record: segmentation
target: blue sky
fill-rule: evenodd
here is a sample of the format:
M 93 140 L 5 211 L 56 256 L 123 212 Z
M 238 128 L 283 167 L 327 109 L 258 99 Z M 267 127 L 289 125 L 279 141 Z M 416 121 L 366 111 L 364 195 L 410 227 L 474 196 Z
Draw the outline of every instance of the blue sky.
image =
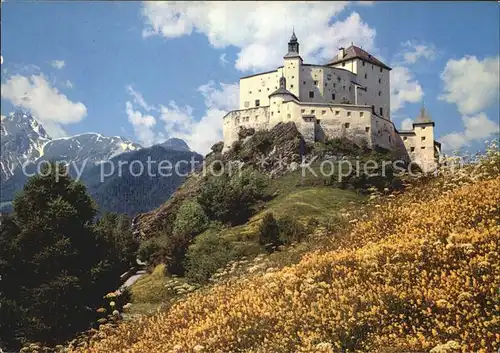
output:
M 422 99 L 436 123 L 436 136 L 449 149 L 463 147 L 474 149 L 482 147 L 482 142 L 498 130 L 499 110 L 499 4 L 495 2 L 421 2 L 351 3 L 327 2 L 302 4 L 277 2 L 241 3 L 200 3 L 172 4 L 156 2 L 20 2 L 4 0 L 2 4 L 2 115 L 7 115 L 17 106 L 31 111 L 54 137 L 92 131 L 108 135 L 120 135 L 147 146 L 173 136 L 184 138 L 193 149 L 204 152 L 215 142 L 221 139 L 221 119 L 226 112 L 238 106 L 238 77 L 274 68 L 280 64 L 293 25 L 301 46 L 301 54 L 307 63 L 323 63 L 333 56 L 340 45 L 354 44 L 362 46 L 391 66 L 392 118 L 399 129 L 417 115 Z

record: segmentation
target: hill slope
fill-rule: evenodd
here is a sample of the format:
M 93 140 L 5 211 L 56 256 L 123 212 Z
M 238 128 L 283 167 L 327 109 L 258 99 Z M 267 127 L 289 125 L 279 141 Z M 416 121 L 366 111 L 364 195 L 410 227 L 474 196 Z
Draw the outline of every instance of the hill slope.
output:
M 498 309 L 500 278 L 499 258 L 500 226 L 500 178 L 497 171 L 486 180 L 438 178 L 394 198 L 388 198 L 362 221 L 351 220 L 356 223 L 352 231 L 337 239 L 337 248 L 331 251 L 310 253 L 296 265 L 255 275 L 196 291 L 166 311 L 136 322 L 125 322 L 117 328 L 102 327 L 101 339 L 94 335 L 88 348 L 73 350 L 83 352 L 260 352 L 377 352 L 428 351 L 434 347 L 433 352 L 491 352 L 498 349 L 498 317 L 494 316 Z

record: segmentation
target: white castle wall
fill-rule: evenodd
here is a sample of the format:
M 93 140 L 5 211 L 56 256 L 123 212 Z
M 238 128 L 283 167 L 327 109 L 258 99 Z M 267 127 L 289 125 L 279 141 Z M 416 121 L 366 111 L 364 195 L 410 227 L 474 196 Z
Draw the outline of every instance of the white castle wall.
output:
M 347 62 L 335 64 L 334 67 L 349 70 L 356 74 L 356 82 L 362 86 L 367 88 L 367 92 L 359 90 L 358 93 L 358 104 L 369 105 L 373 105 L 376 114 L 390 120 L 390 71 L 367 62 L 365 62 L 363 66 L 363 61 L 359 59 L 354 59 Z M 382 107 L 382 115 L 380 110 Z

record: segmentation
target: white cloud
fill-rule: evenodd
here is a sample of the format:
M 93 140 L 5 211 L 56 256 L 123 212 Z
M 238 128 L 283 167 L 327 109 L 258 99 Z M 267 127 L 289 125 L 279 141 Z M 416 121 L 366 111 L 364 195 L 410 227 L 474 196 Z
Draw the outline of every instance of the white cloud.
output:
M 53 60 L 51 63 L 52 66 L 57 69 L 62 69 L 65 65 L 65 61 L 63 60 Z
M 172 38 L 189 35 L 194 31 L 206 35 L 212 47 L 219 48 L 234 46 L 240 49 L 235 65 L 240 71 L 269 69 L 280 64 L 287 49 L 286 44 L 290 37 L 293 25 L 301 45 L 301 56 L 308 62 L 324 62 L 333 58 L 339 45 L 347 46 L 351 42 L 368 50 L 372 50 L 376 32 L 360 19 L 362 18 L 355 11 L 343 21 L 332 22 L 331 19 L 347 7 L 348 2 L 184 2 L 144 2 L 143 13 L 145 20 L 144 36 L 159 35 L 168 38 Z
M 401 123 L 401 129 L 404 130 L 412 130 L 413 128 L 413 120 L 410 118 L 405 118 Z
M 126 111 L 129 121 L 132 125 L 135 133 L 140 143 L 144 146 L 150 146 L 154 144 L 159 142 L 158 137 L 153 130 L 156 123 L 156 119 L 150 115 L 144 115 L 138 110 L 134 110 L 133 104 L 127 100 L 126 105 Z
M 212 81 L 207 84 L 199 87 L 198 91 L 203 95 L 206 109 L 204 116 L 198 122 L 192 115 L 193 111 L 191 107 L 187 106 L 182 108 L 177 106 L 174 102 L 170 102 L 169 108 L 162 106 L 161 114 L 161 118 L 165 123 L 165 129 L 167 133 L 173 137 L 177 137 L 182 139 L 194 150 L 204 154 L 208 153 L 212 145 L 216 142 L 222 140 L 222 119 L 225 114 L 230 111 L 238 108 L 239 88 L 239 84 L 229 84 L 219 83 L 220 88 Z
M 499 67 L 500 61 L 498 56 L 487 58 L 481 61 L 474 56 L 466 56 L 458 60 L 451 59 L 447 62 L 444 70 L 441 75 L 444 85 L 444 93 L 438 98 L 449 103 L 453 103 L 457 105 L 459 112 L 463 115 L 470 115 L 483 111 L 499 100 Z
M 420 101 L 423 97 L 423 91 L 418 81 L 414 79 L 409 69 L 405 67 L 399 66 L 398 67 L 394 67 L 390 73 L 391 87 L 391 115 L 403 107 L 407 103 L 415 103 Z
M 42 123 L 49 134 L 53 137 L 65 136 L 64 125 L 79 122 L 87 115 L 87 107 L 81 102 L 74 102 L 49 83 L 43 74 L 26 77 L 19 75 L 12 76 L 4 83 L 2 83 L 1 88 L 2 99 L 6 99 L 14 105 L 25 109 L 31 112 Z
M 70 89 L 74 87 L 73 83 L 69 80 L 66 80 L 64 84 L 65 86 L 66 87 Z
M 437 54 L 436 49 L 433 44 L 420 43 L 413 41 L 407 41 L 402 44 L 404 50 L 399 54 L 402 56 L 404 64 L 414 64 L 421 59 L 434 60 Z
M 470 146 L 474 142 L 480 141 L 487 138 L 492 134 L 499 131 L 500 128 L 498 124 L 488 119 L 485 113 L 480 113 L 472 117 L 463 116 L 462 119 L 465 129 L 463 132 L 454 132 L 441 137 L 440 140 L 441 141 L 443 150 L 456 150 L 466 146 Z
M 198 91 L 204 96 L 205 112 L 199 121 L 195 118 L 193 108 L 189 106 L 179 106 L 175 101 L 171 101 L 166 105 L 161 105 L 157 108 L 148 104 L 139 92 L 135 91 L 129 86 L 127 90 L 134 99 L 134 105 L 131 101 L 126 103 L 126 109 L 129 121 L 133 125 L 136 136 L 143 145 L 148 146 L 161 142 L 168 137 L 175 137 L 183 139 L 192 149 L 200 153 L 205 154 L 209 152 L 212 145 L 222 139 L 222 118 L 229 111 L 238 108 L 239 84 L 230 84 L 210 82 L 199 87 Z M 157 117 L 142 114 L 139 109 L 154 111 Z M 154 129 L 158 122 L 163 122 L 163 131 L 157 133 Z
M 133 89 L 131 85 L 128 85 L 126 88 L 127 92 L 133 97 L 134 103 L 135 103 L 139 105 L 144 109 L 148 111 L 154 110 L 158 110 L 158 108 L 148 104 L 144 99 L 141 93 L 138 92 Z
M 226 53 L 225 53 L 221 54 L 221 55 L 219 59 L 221 63 L 222 66 L 226 66 L 229 62 L 226 58 Z

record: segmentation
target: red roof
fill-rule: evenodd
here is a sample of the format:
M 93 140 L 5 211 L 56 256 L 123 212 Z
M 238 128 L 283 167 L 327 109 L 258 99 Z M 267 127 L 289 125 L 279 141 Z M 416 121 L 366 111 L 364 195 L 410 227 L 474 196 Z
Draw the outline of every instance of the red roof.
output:
M 364 50 L 358 47 L 352 45 L 344 50 L 344 56 L 341 58 L 337 56 L 326 65 L 330 65 L 340 63 L 357 58 L 373 64 L 391 71 L 391 68 L 383 63 L 375 57 L 370 54 Z

